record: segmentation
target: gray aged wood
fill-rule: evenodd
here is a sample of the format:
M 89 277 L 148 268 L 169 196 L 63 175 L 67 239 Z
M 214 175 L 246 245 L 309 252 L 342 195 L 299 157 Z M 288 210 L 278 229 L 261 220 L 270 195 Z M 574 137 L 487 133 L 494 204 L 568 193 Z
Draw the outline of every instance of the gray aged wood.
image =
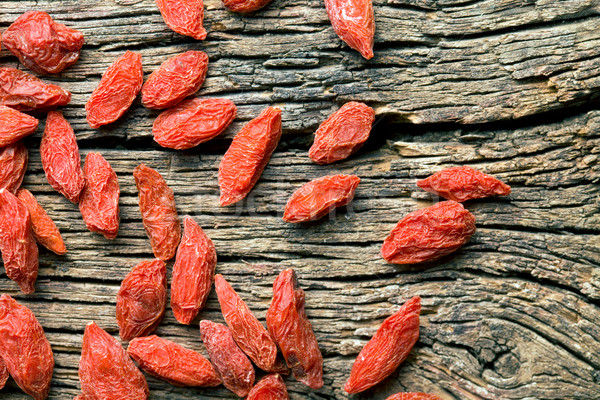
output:
M 91 319 L 116 336 L 115 299 L 121 281 L 135 263 L 153 256 L 140 219 L 132 170 L 141 161 L 159 170 L 174 190 L 180 215 L 192 214 L 214 241 L 219 255 L 218 271 L 225 275 L 263 322 L 275 276 L 284 268 L 294 267 L 306 292 L 307 309 L 325 358 L 325 388 L 314 392 L 291 377 L 286 378 L 292 399 L 383 399 L 397 391 L 427 391 L 448 399 L 600 399 L 600 111 L 596 111 L 600 65 L 599 0 L 402 0 L 374 1 L 377 29 L 374 60 L 367 62 L 336 38 L 320 0 L 277 0 L 255 15 L 241 16 L 226 12 L 218 0 L 205 2 L 208 39 L 200 43 L 173 33 L 166 26 L 152 0 L 0 1 L 0 26 L 5 29 L 22 11 L 41 9 L 86 34 L 86 44 L 79 62 L 60 76 L 47 78 L 74 92 L 72 102 L 63 111 L 77 132 L 82 154 L 98 149 L 117 171 L 121 186 L 121 231 L 114 242 L 86 230 L 77 207 L 50 188 L 43 173 L 38 150 L 42 129 L 27 141 L 31 158 L 25 183 L 60 227 L 70 252 L 62 258 L 41 249 L 40 274 L 35 295 L 25 296 L 1 273 L 0 292 L 9 293 L 34 311 L 47 333 L 57 359 L 50 399 L 70 399 L 78 393 L 77 369 L 83 329 Z M 202 49 L 210 55 L 210 72 L 200 95 L 232 98 L 239 107 L 238 118 L 223 137 L 182 153 L 161 149 L 151 139 L 151 124 L 157 112 L 143 108 L 138 100 L 124 118 L 111 126 L 92 131 L 86 123 L 84 105 L 106 67 L 128 48 L 142 53 L 146 75 L 169 57 L 188 49 Z M 429 265 L 397 266 L 386 264 L 378 254 L 382 241 L 402 215 L 437 200 L 417 188 L 414 181 L 446 167 L 465 164 L 493 174 L 513 186 L 511 197 L 469 202 L 466 207 L 476 215 L 478 229 L 469 244 L 453 255 Z M 283 108 L 284 137 L 256 188 L 242 205 L 219 209 L 216 175 L 220 159 L 235 131 L 269 104 Z M 388 380 L 362 395 L 348 396 L 341 390 L 355 356 L 384 319 L 415 294 L 423 298 L 420 339 L 406 362 Z M 329 166 L 312 165 L 306 154 L 314 130 L 328 115 L 347 100 L 367 101 L 379 115 L 369 143 L 349 160 Z M 329 219 L 303 226 L 286 225 L 280 218 L 289 194 L 311 178 L 334 173 L 355 173 L 362 179 L 354 202 Z M 152 399 L 235 399 L 226 389 L 176 388 L 149 376 Z M 182 327 L 169 311 L 156 333 L 204 353 L 196 323 Z M 222 321 L 214 292 L 200 318 Z M 28 398 L 11 382 L 0 394 L 1 398 L 12 400 Z M 2 65 L 17 66 L 17 60 L 2 50 Z

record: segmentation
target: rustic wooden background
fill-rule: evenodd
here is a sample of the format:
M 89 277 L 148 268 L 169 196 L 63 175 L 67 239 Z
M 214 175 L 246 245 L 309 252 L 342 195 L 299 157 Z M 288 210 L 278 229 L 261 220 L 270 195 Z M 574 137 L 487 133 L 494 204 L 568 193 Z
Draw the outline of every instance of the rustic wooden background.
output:
M 78 393 L 77 369 L 84 326 L 92 319 L 116 336 L 115 299 L 121 281 L 135 263 L 153 256 L 142 225 L 132 171 L 142 161 L 159 170 L 176 193 L 179 215 L 192 214 L 217 245 L 218 268 L 264 322 L 274 278 L 283 268 L 295 267 L 307 299 L 307 308 L 324 356 L 325 386 L 316 392 L 287 377 L 291 399 L 382 399 L 397 391 L 427 391 L 448 399 L 600 399 L 600 104 L 596 103 L 600 81 L 600 0 L 375 0 L 376 34 L 375 58 L 367 62 L 335 37 L 321 0 L 277 0 L 256 15 L 242 16 L 226 12 L 219 0 L 205 1 L 208 40 L 201 42 L 172 33 L 163 22 L 153 0 L 1 1 L 0 28 L 4 29 L 25 10 L 38 9 L 83 32 L 87 40 L 79 62 L 60 76 L 48 78 L 73 92 L 72 104 L 62 109 L 76 131 L 82 155 L 99 150 L 117 171 L 121 186 L 121 231 L 114 242 L 86 230 L 77 207 L 49 187 L 40 165 L 39 142 L 43 126 L 28 140 L 30 163 L 24 185 L 35 194 L 62 231 L 69 253 L 61 258 L 41 249 L 37 293 L 24 297 L 1 272 L 0 291 L 11 294 L 33 310 L 46 331 L 57 359 L 50 399 L 69 399 Z M 210 55 L 209 75 L 199 95 L 231 98 L 238 106 L 238 118 L 223 137 L 188 151 L 178 152 L 159 148 L 151 139 L 151 125 L 157 112 L 143 108 L 138 100 L 118 123 L 93 131 L 85 122 L 84 104 L 106 68 L 127 49 L 141 52 L 146 75 L 169 57 L 189 49 L 201 49 Z M 445 167 L 465 164 L 493 174 L 513 186 L 511 197 L 471 202 L 466 207 L 476 215 L 478 228 L 470 243 L 452 256 L 429 265 L 407 267 L 386 264 L 378 254 L 383 239 L 402 216 L 437 199 L 416 188 L 415 181 Z M 227 208 L 218 208 L 217 168 L 221 157 L 238 128 L 268 105 L 282 107 L 284 136 L 263 176 L 245 203 Z M 420 339 L 408 359 L 389 380 L 362 395 L 349 396 L 341 390 L 355 357 L 385 317 L 417 293 L 423 300 Z M 364 100 L 376 109 L 378 118 L 369 143 L 349 160 L 329 166 L 312 165 L 307 155 L 312 133 L 327 116 L 348 100 Z M 333 173 L 354 173 L 362 178 L 354 203 L 330 219 L 304 226 L 287 225 L 280 219 L 286 199 L 297 187 L 315 177 Z M 226 389 L 177 388 L 150 377 L 151 399 L 234 399 Z M 197 325 L 181 326 L 169 310 L 157 333 L 203 353 Z M 200 317 L 222 321 L 214 292 Z M 0 397 L 11 400 L 28 398 L 11 382 Z M 16 58 L 2 50 L 1 65 L 18 66 Z

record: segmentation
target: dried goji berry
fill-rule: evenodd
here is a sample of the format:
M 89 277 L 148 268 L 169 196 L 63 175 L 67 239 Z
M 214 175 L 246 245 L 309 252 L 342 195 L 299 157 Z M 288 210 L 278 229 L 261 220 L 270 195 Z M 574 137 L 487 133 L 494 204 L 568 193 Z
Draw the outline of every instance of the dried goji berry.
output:
M 385 400 L 442 400 L 441 398 L 435 395 L 431 394 L 416 392 L 409 392 L 405 393 L 398 393 L 391 396 Z
M 166 308 L 167 292 L 166 266 L 163 261 L 156 259 L 149 261 L 143 261 L 134 267 L 123 281 L 117 295 L 116 316 L 120 337 L 124 340 L 128 341 L 136 337 L 146 336 L 154 331 L 162 319 Z
M 146 337 L 133 339 L 129 345 L 127 352 L 137 363 L 141 369 L 158 378 L 165 380 L 174 385 L 195 386 L 217 386 L 221 384 L 221 380 L 211 363 L 199 353 L 185 348 L 171 341 L 153 335 Z
M 283 380 L 279 374 L 269 374 L 259 381 L 251 390 L 246 400 L 289 400 L 287 389 Z
M 267 371 L 272 371 L 276 361 L 277 353 L 277 347 L 270 335 L 264 327 L 253 314 L 246 304 L 224 278 L 219 274 L 215 276 L 215 288 L 221 308 L 222 313 L 235 341 L 245 354 L 261 369 Z
M 119 200 L 120 190 L 117 175 L 106 160 L 98 153 L 92 152 L 87 154 L 84 166 L 85 185 L 80 197 L 79 208 L 88 229 L 93 232 L 98 232 L 108 239 L 112 239 L 116 238 L 119 228 Z
M 157 5 L 166 24 L 174 31 L 182 35 L 190 36 L 198 40 L 204 40 L 207 34 L 203 26 L 204 11 L 203 0 L 156 0 Z
M 46 83 L 34 76 L 22 71 L 12 68 L 0 68 L 0 104 L 22 111 L 45 110 L 68 104 L 71 99 L 71 93 L 56 85 Z
M 125 54 L 118 58 L 104 73 L 98 85 L 92 94 L 85 106 L 87 113 L 87 119 L 88 123 L 93 129 L 113 122 L 120 118 L 129 108 L 142 87 L 143 81 L 142 58 L 140 54 L 126 50 Z
M 40 11 L 29 11 L 17 18 L 2 35 L 2 44 L 16 56 L 28 68 L 42 74 L 54 74 L 59 73 L 76 62 L 79 57 L 80 51 L 84 43 L 84 38 L 82 33 L 54 21 L 47 13 Z
M 194 98 L 182 102 L 173 108 L 165 111 L 158 116 L 153 125 L 154 140 L 161 146 L 178 150 L 191 148 L 212 139 L 224 132 L 234 119 L 237 111 L 235 104 L 231 101 L 226 99 L 210 99 Z
M 305 312 L 305 293 L 298 285 L 296 275 L 293 269 L 286 269 L 280 273 L 273 285 L 273 298 L 266 315 L 267 326 L 269 331 L 281 350 L 288 366 L 292 371 L 296 379 L 314 389 L 320 389 L 323 385 L 323 358 L 318 346 L 317 340 Z
M 133 172 L 139 194 L 139 205 L 142 216 L 144 227 L 149 237 L 154 255 L 161 260 L 166 261 L 170 259 L 175 255 L 181 236 L 181 230 L 180 221 L 178 216 L 173 192 L 168 186 L 160 174 L 155 170 L 141 163 Z
M 415 296 L 404 304 L 400 309 L 385 320 L 372 338 L 361 351 L 355 361 L 344 389 L 349 393 L 356 393 L 361 392 L 377 384 L 394 372 L 397 368 L 406 358 L 419 337 L 419 316 L 421 309 L 421 300 L 419 296 Z
M 173 269 L 173 276 L 171 286 L 171 306 L 175 317 L 180 323 L 190 324 L 204 306 L 211 290 L 217 259 L 215 248 L 211 240 L 190 216 L 185 216 L 184 221 L 184 233 L 177 251 L 176 259 Z
M 208 67 L 208 58 L 207 54 L 201 51 L 188 51 L 184 53 L 170 58 L 151 74 L 141 89 L 142 95 L 142 103 L 145 107 L 157 109 L 169 108 L 177 104 L 187 97 L 197 92 L 202 85 L 205 79 Z
M 269 4 L 273 0 L 222 0 L 225 7 L 230 10 L 234 12 L 243 13 L 250 13 L 258 10 L 264 7 Z
M 336 208 L 347 205 L 353 199 L 355 190 L 361 179 L 354 175 L 332 175 L 322 177 L 314 180 L 304 185 L 293 193 L 287 203 L 283 218 L 285 222 L 298 223 L 316 220 L 321 218 Z
M 375 25 L 373 7 L 371 0 L 325 0 L 325 5 L 329 19 L 337 35 L 352 48 L 358 51 L 364 58 L 369 59 L 374 56 L 373 52 Z
M 59 255 L 64 255 L 67 251 L 65 244 L 59 231 L 54 222 L 42 207 L 37 201 L 31 192 L 26 189 L 20 189 L 17 193 L 17 197 L 27 208 L 31 219 L 33 235 L 38 242 L 49 250 Z
M 0 249 L 6 272 L 8 278 L 16 282 L 25 294 L 29 294 L 34 292 L 34 284 L 38 274 L 39 263 L 38 254 L 38 248 L 32 233 L 32 228 L 30 216 L 28 210 L 18 199 L 18 198 L 5 189 L 0 189 Z
M 315 133 L 315 140 L 309 151 L 309 157 L 315 162 L 321 164 L 328 164 L 345 159 L 358 150 L 369 137 L 375 117 L 374 110 L 363 103 L 357 102 L 348 102 L 321 124 Z
M 234 340 L 229 329 L 225 325 L 219 324 L 203 319 L 200 323 L 201 338 L 210 356 L 210 360 L 220 377 L 225 387 L 233 392 L 240 397 L 245 397 L 250 391 L 254 383 L 255 377 L 255 372 L 251 362 L 240 349 Z
M 53 111 L 48 114 L 44 133 L 41 141 L 40 148 L 43 169 L 50 185 L 69 200 L 74 203 L 78 202 L 85 183 L 78 146 L 74 132 L 68 121 L 64 118 L 62 113 L 58 111 Z
M 8 370 L 1 357 L 0 358 L 0 390 L 4 387 L 9 377 L 9 373 Z
M 469 200 L 494 196 L 506 196 L 510 194 L 511 188 L 500 180 L 467 166 L 463 166 L 444 169 L 425 179 L 417 181 L 417 185 L 421 188 L 425 190 L 450 200 L 461 202 Z
M 451 200 L 435 204 L 429 207 L 412 212 L 401 219 L 384 242 L 381 251 L 383 258 L 390 263 L 401 264 L 411 264 L 434 260 L 449 254 L 466 244 L 476 229 L 474 216 L 459 203 Z
M 4 188 L 14 194 L 18 190 L 21 185 L 27 168 L 28 158 L 28 152 L 25 146 L 20 141 L 15 144 L 0 149 L 0 188 Z
M 0 356 L 13 379 L 23 391 L 30 395 L 36 400 L 42 400 L 47 398 L 50 387 L 54 366 L 54 359 L 50 344 L 47 339 L 43 329 L 33 313 L 26 307 L 18 303 L 10 296 L 3 294 L 0 298 Z
M 221 206 L 226 206 L 241 200 L 249 193 L 260 177 L 278 143 L 281 136 L 281 112 L 278 108 L 268 107 L 259 116 L 247 123 L 235 137 L 220 163 L 218 180 L 221 192 L 219 201 Z
M 82 351 L 79 367 L 79 375 L 83 399 L 113 399 L 144 400 L 148 398 L 149 389 L 145 378 L 118 341 L 91 321 L 86 327 L 83 338 Z
M 35 118 L 11 108 L 0 104 L 0 148 L 14 143 L 36 131 L 39 123 L 38 119 Z

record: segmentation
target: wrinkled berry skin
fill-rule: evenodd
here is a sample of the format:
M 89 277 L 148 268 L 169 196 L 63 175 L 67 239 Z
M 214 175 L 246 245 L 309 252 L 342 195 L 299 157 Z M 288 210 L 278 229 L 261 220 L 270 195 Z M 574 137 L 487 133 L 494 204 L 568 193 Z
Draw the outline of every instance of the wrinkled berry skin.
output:
M 175 343 L 152 334 L 152 336 L 133 339 L 129 344 L 128 353 L 143 370 L 156 377 L 178 386 L 196 386 L 201 387 L 221 385 L 221 380 L 211 363 L 199 353 L 186 349 Z
M 54 367 L 54 359 L 52 350 L 43 329 L 33 313 L 26 307 L 18 303 L 10 296 L 3 294 L 0 298 L 0 357 L 4 362 L 11 376 L 22 390 L 37 400 L 47 399 Z
M 251 13 L 260 9 L 264 7 L 269 4 L 273 0 L 222 0 L 225 7 L 230 10 L 234 12 L 241 13 Z
M 173 276 L 171 286 L 171 306 L 175 317 L 181 324 L 190 324 L 204 306 L 210 293 L 217 261 L 217 255 L 213 242 L 190 216 L 185 216 L 184 221 L 184 233 L 178 248 L 175 263 L 173 267 Z
M 176 106 L 160 114 L 156 119 L 153 125 L 153 135 L 156 142 L 163 147 L 181 150 L 191 148 L 214 138 L 223 133 L 228 126 L 232 123 L 236 115 L 237 109 L 234 103 L 228 99 L 194 98 L 181 102 Z
M 494 196 L 506 196 L 510 194 L 511 188 L 500 180 L 467 166 L 444 169 L 425 179 L 417 181 L 417 185 L 421 188 L 429 192 L 450 200 L 461 202 L 469 200 Z
M 284 212 L 283 220 L 287 222 L 294 223 L 306 222 L 320 219 L 336 208 L 344 206 L 352 201 L 356 188 L 360 182 L 360 178 L 354 175 L 332 175 L 316 179 L 304 185 L 296 191 L 289 199 Z
M 268 107 L 256 118 L 248 122 L 234 138 L 229 148 L 225 154 L 220 164 L 218 177 L 221 193 L 219 201 L 220 206 L 226 206 L 242 200 L 251 190 L 259 179 L 279 141 L 281 136 L 281 112 L 278 108 Z
M 88 400 L 97 399 L 145 400 L 148 398 L 149 390 L 146 380 L 139 370 L 118 341 L 92 322 L 86 326 L 83 338 L 82 351 L 79 367 L 79 375 L 82 393 L 80 397 Z
M 123 281 L 117 295 L 116 316 L 120 336 L 123 340 L 128 341 L 136 337 L 146 336 L 154 331 L 162 319 L 166 308 L 167 292 L 166 266 L 163 261 L 156 259 L 149 261 L 144 261 L 135 266 Z
M 3 361 L 1 357 L 0 358 L 0 390 L 4 387 L 9 377 L 9 373 L 6 366 Z
M 156 0 L 157 5 L 166 24 L 174 31 L 182 35 L 190 36 L 197 40 L 204 40 L 207 35 L 206 31 L 203 26 L 204 11 L 203 0 Z
M 358 393 L 368 389 L 377 384 L 394 372 L 397 368 L 407 357 L 419 337 L 419 316 L 421 309 L 421 300 L 419 296 L 415 296 L 404 304 L 398 311 L 386 319 L 375 334 L 360 352 L 353 366 L 344 390 L 349 393 Z
M 328 164 L 345 159 L 358 150 L 366 141 L 369 137 L 375 117 L 374 110 L 363 103 L 357 102 L 349 102 L 343 106 L 320 125 L 315 134 L 315 140 L 309 151 L 309 156 L 311 160 L 319 164 Z
M 412 264 L 435 260 L 455 251 L 467 243 L 476 229 L 474 216 L 459 203 L 451 200 L 435 204 L 429 207 L 415 211 L 401 219 L 385 240 L 380 253 L 387 262 L 397 264 Z
M 251 390 L 246 400 L 289 400 L 287 389 L 283 380 L 279 374 L 269 374 L 259 381 Z
M 163 109 L 172 107 L 199 90 L 205 79 L 208 67 L 208 56 L 203 51 L 186 51 L 188 52 L 170 58 L 166 61 L 155 71 L 150 75 L 141 90 L 142 94 L 142 104 L 146 107 L 156 109 Z
M 78 203 L 80 196 L 85 184 L 84 176 L 82 171 L 79 150 L 74 132 L 67 120 L 63 117 L 62 113 L 57 111 L 53 111 L 48 114 L 45 128 L 40 147 L 43 168 L 50 185 L 69 200 L 74 203 Z
M 288 365 L 296 379 L 314 389 L 320 389 L 323 385 L 323 358 L 318 346 L 317 340 L 305 312 L 305 293 L 298 285 L 296 275 L 293 269 L 286 269 L 279 274 L 273 285 L 273 298 L 266 315 L 267 326 L 269 331 L 279 347 Z
M 356 50 L 366 59 L 371 59 L 374 55 L 373 51 L 375 27 L 374 14 L 373 9 L 372 0 L 324 0 L 328 16 L 337 35 L 352 48 Z
M 14 194 L 15 194 L 21 185 L 27 168 L 28 160 L 28 151 L 22 142 L 17 142 L 16 144 L 0 149 L 0 188 L 4 188 Z
M 419 392 L 408 392 L 404 393 L 398 393 L 391 396 L 385 400 L 442 400 L 440 397 L 432 394 L 423 393 Z
M 35 118 L 11 108 L 0 104 L 0 147 L 4 147 L 13 144 L 36 131 L 39 123 L 38 119 Z
M 28 68 L 40 74 L 57 74 L 72 65 L 78 60 L 81 49 L 84 43 L 84 37 L 82 33 L 54 21 L 47 13 L 40 11 L 29 11 L 17 18 L 2 35 L 2 44 L 14 54 Z
M 68 104 L 71 99 L 71 93 L 56 85 L 46 83 L 34 76 L 25 72 L 12 68 L 0 68 L 0 104 L 22 111 L 30 111 L 37 110 L 44 111 Z
M 104 73 L 98 85 L 92 94 L 85 106 L 88 124 L 93 128 L 98 128 L 103 125 L 111 123 L 117 120 L 128 110 L 142 87 L 143 81 L 142 58 L 140 54 L 129 51 L 126 51 L 124 55 L 117 59 Z
M 87 154 L 84 167 L 85 185 L 80 197 L 79 208 L 88 229 L 93 232 L 98 232 L 108 239 L 112 239 L 116 238 L 119 228 L 119 203 L 120 189 L 117 176 L 111 166 L 99 153 L 92 152 Z

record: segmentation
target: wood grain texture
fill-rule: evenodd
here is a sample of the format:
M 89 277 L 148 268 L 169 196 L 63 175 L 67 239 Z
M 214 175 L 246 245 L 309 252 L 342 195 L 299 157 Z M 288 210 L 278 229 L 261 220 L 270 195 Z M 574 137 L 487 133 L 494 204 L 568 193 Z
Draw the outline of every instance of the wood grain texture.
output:
M 191 214 L 215 243 L 218 255 L 217 272 L 224 275 L 263 323 L 276 275 L 285 268 L 294 267 L 306 294 L 308 312 L 324 356 L 325 388 L 314 392 L 291 377 L 285 378 L 292 399 L 384 399 L 396 391 L 426 391 L 450 399 L 598 399 L 600 385 L 600 111 L 596 111 L 600 68 L 600 3 L 596 0 L 375 0 L 376 32 L 375 59 L 365 61 L 336 37 L 320 0 L 276 0 L 260 12 L 244 17 L 226 11 L 219 0 L 205 1 L 207 41 L 197 42 L 169 31 L 152 0 L 0 1 L 0 28 L 4 29 L 25 10 L 40 9 L 85 34 L 86 42 L 79 62 L 59 76 L 44 78 L 73 91 L 73 99 L 63 112 L 76 131 L 83 159 L 89 151 L 99 151 L 115 169 L 121 185 L 121 228 L 114 242 L 86 230 L 78 209 L 49 186 L 42 170 L 38 148 L 44 123 L 27 142 L 31 157 L 24 183 L 60 227 L 69 251 L 63 258 L 40 249 L 40 274 L 35 295 L 25 296 L 0 272 L 0 292 L 11 294 L 32 309 L 44 327 L 55 353 L 56 365 L 50 399 L 70 399 L 79 392 L 77 372 L 84 326 L 92 319 L 116 337 L 115 302 L 120 282 L 134 265 L 153 256 L 142 224 L 132 172 L 141 161 L 158 170 L 174 190 L 180 216 Z M 119 122 L 94 131 L 86 124 L 84 105 L 105 69 L 127 49 L 142 52 L 145 77 L 169 57 L 189 49 L 206 50 L 210 58 L 208 77 L 199 95 L 231 98 L 238 106 L 238 117 L 223 137 L 179 153 L 160 148 L 151 140 L 151 125 L 158 112 L 143 108 L 139 100 Z M 467 202 L 479 228 L 467 246 L 451 256 L 427 265 L 397 266 L 386 264 L 378 254 L 383 240 L 401 217 L 438 199 L 417 188 L 415 182 L 444 167 L 466 164 L 498 177 L 513 187 L 511 197 Z M 218 208 L 217 168 L 234 133 L 269 104 L 282 107 L 284 137 L 255 189 L 243 204 Z M 364 394 L 349 396 L 341 390 L 356 355 L 384 319 L 416 294 L 423 298 L 420 339 L 406 362 L 389 379 Z M 325 166 L 313 165 L 307 155 L 316 126 L 348 100 L 366 101 L 376 109 L 377 120 L 369 142 L 356 155 L 341 163 Z M 362 177 L 353 203 L 322 221 L 296 227 L 280 220 L 287 200 L 293 191 L 311 179 L 332 173 L 351 173 Z M 223 322 L 214 292 L 193 325 L 179 325 L 169 309 L 156 334 L 206 354 L 196 325 L 200 318 Z M 236 396 L 224 389 L 178 388 L 148 376 L 152 399 L 232 399 Z M 13 400 L 29 398 L 10 381 L 0 398 Z M 16 59 L 3 48 L 1 65 L 18 66 Z

